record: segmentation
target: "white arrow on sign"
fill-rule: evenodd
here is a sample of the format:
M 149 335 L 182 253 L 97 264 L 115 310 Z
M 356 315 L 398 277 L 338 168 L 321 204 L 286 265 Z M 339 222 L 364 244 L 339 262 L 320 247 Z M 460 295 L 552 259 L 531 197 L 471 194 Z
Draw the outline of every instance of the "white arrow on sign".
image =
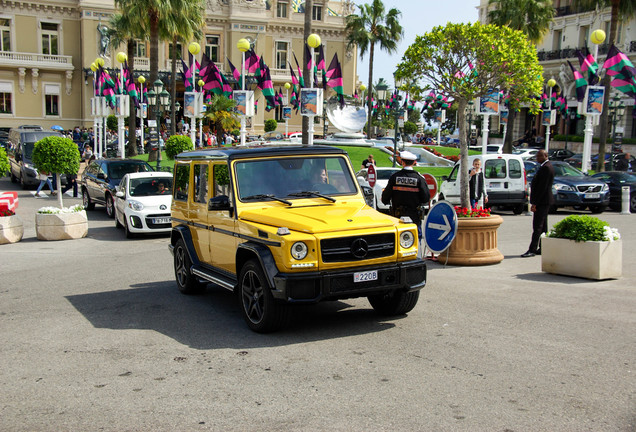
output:
M 432 229 L 441 230 L 443 231 L 438 240 L 442 240 L 449 234 L 451 230 L 451 226 L 446 215 L 444 215 L 446 214 L 442 215 L 444 220 L 444 224 L 429 223 L 429 225 Z

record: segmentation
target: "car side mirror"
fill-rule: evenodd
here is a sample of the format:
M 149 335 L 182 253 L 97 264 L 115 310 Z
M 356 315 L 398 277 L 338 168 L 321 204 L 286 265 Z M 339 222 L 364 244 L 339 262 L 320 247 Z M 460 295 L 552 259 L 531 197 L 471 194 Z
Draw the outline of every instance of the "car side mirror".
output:
M 125 196 L 124 192 L 120 191 L 117 191 L 116 193 L 116 197 L 120 198 L 124 198 Z
M 103 180 L 107 179 L 105 174 L 100 172 L 100 173 L 97 174 L 97 178 Z
M 232 207 L 228 195 L 220 195 L 210 199 L 208 203 L 208 211 L 232 211 Z
M 441 180 L 443 181 L 447 181 L 448 180 L 448 176 L 444 175 L 445 176 L 441 176 Z

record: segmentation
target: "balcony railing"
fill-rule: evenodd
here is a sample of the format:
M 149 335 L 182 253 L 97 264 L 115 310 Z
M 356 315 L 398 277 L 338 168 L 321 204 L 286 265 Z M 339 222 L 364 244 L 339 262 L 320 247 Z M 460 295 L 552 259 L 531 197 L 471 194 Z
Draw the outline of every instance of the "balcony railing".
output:
M 73 69 L 72 56 L 52 55 L 32 53 L 15 52 L 9 51 L 0 51 L 0 66 L 11 66 L 33 68 L 52 69 L 71 70 Z
M 541 51 L 537 52 L 537 56 L 539 61 L 546 61 L 562 59 L 568 59 L 577 57 L 576 52 L 576 48 L 570 48 L 569 47 L 559 50 L 545 51 Z M 609 48 L 608 44 L 599 45 L 598 53 L 600 55 L 598 56 L 607 54 Z M 630 45 L 630 51 L 632 51 L 632 47 Z M 632 46 L 636 44 L 632 43 Z

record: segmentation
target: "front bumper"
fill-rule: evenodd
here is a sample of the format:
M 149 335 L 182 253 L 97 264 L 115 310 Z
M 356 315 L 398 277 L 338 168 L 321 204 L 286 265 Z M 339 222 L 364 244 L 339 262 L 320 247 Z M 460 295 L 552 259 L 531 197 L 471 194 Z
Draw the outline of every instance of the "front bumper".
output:
M 321 271 L 308 273 L 292 274 L 280 273 L 273 277 L 275 286 L 272 293 L 275 298 L 290 303 L 315 303 L 323 300 L 362 297 L 382 292 L 399 290 L 412 291 L 422 289 L 426 283 L 427 268 L 423 260 L 417 259 L 412 261 L 380 266 L 358 267 L 332 271 Z M 363 282 L 354 282 L 354 272 L 377 270 L 378 274 L 378 280 Z
M 559 190 L 554 194 L 556 207 L 571 206 L 603 205 L 608 205 L 610 201 L 610 195 L 609 191 L 599 193 L 599 197 L 590 199 L 585 197 L 585 193 L 570 191 L 565 191 Z
M 138 212 L 127 209 L 125 215 L 129 230 L 133 233 L 169 233 L 172 229 L 172 222 L 164 223 L 154 223 L 153 221 L 157 218 L 166 218 L 170 219 L 171 217 L 170 213 L 154 213 Z

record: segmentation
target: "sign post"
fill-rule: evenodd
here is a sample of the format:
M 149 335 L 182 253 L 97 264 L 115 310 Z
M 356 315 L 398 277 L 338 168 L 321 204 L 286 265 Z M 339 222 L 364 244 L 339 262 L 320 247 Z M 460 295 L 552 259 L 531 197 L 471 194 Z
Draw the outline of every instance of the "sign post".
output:
M 367 168 L 367 181 L 370 187 L 374 187 L 377 179 L 376 174 L 375 166 L 373 164 L 369 164 Z

